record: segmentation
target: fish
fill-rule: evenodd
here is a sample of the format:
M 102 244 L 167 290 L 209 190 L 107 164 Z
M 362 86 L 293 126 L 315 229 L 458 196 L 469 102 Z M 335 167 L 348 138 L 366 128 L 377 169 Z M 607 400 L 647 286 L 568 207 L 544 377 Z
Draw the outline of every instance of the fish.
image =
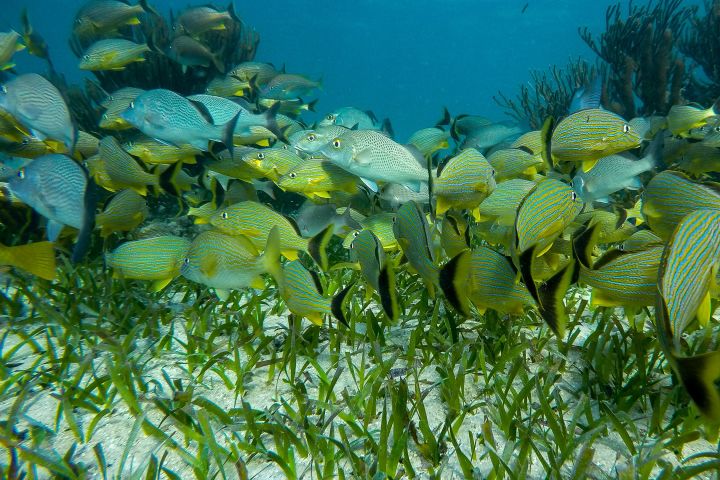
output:
M 492 220 L 503 226 L 513 226 L 515 221 L 516 214 L 522 200 L 529 192 L 535 186 L 535 182 L 522 179 L 511 179 L 503 182 L 499 182 L 489 196 L 484 199 L 479 206 L 478 211 L 481 220 Z
M 232 154 L 233 144 L 233 135 L 238 115 L 223 125 L 214 125 L 211 119 L 192 102 L 172 91 L 163 89 L 156 89 L 147 91 L 138 96 L 121 115 L 123 119 L 137 128 L 146 135 L 162 142 L 177 146 L 189 144 L 202 151 L 207 151 L 209 141 L 221 142 Z
M 273 182 L 278 183 L 279 178 L 285 175 L 292 170 L 303 164 L 306 161 L 291 150 L 280 147 L 272 147 L 274 148 L 256 149 L 250 150 L 242 156 L 242 160 L 247 163 L 263 177 L 267 178 Z
M 582 170 L 586 172 L 592 169 L 600 158 L 605 157 L 639 147 L 643 140 L 639 133 L 624 119 L 618 115 L 600 108 L 584 110 L 570 114 L 559 122 L 552 131 L 552 122 L 547 122 L 543 131 L 543 158 L 546 163 L 556 165 L 564 163 L 581 164 Z
M 482 315 L 490 308 L 502 314 L 519 315 L 523 314 L 526 308 L 535 308 L 535 302 L 526 287 L 517 281 L 517 273 L 510 260 L 493 249 L 483 246 L 479 246 L 472 250 L 465 250 L 459 253 L 443 266 L 440 275 L 444 293 L 458 311 L 466 316 L 470 315 L 469 303 L 473 304 Z
M 205 93 L 210 95 L 224 97 L 242 97 L 246 94 L 245 91 L 249 88 L 249 84 L 241 81 L 233 76 L 229 75 L 224 75 L 226 76 L 217 77 L 211 80 L 206 87 Z
M 319 327 L 323 324 L 323 316 L 332 313 L 331 304 L 331 299 L 322 295 L 319 282 L 302 264 L 298 259 L 285 264 L 282 269 L 282 280 L 279 290 L 287 308 L 292 314 L 302 318 L 306 318 Z
M 363 230 L 353 239 L 349 246 L 351 260 L 359 264 L 361 273 L 366 282 L 378 293 L 384 313 L 392 321 L 396 321 L 401 313 L 397 297 L 395 282 L 395 274 L 391 262 L 386 256 L 385 251 L 378 237 L 371 230 Z
M 190 239 L 172 235 L 165 235 L 125 242 L 112 251 L 105 253 L 105 264 L 113 269 L 113 277 L 139 280 L 152 281 L 151 291 L 156 292 L 162 290 L 174 279 L 180 275 L 180 271 L 191 245 Z
M 255 114 L 247 107 L 243 106 L 242 100 L 234 101 L 225 98 L 202 94 L 186 97 L 196 104 L 201 104 L 209 113 L 214 125 L 225 124 L 236 118 L 235 123 L 234 137 L 236 138 L 254 134 L 252 127 L 264 127 L 269 130 L 275 135 L 280 134 L 280 128 L 277 123 L 277 108 L 271 108 L 260 114 Z
M 512 123 L 502 122 L 498 122 L 476 127 L 468 131 L 461 145 L 461 149 L 475 148 L 481 151 L 492 147 L 519 135 L 523 133 L 524 129 L 520 126 Z M 456 119 L 455 129 L 458 128 Z
M 370 230 L 378 239 L 386 252 L 395 251 L 399 248 L 398 242 L 395 236 L 394 229 L 394 224 L 395 214 L 388 212 L 383 212 L 357 220 L 360 224 L 362 228 L 357 230 L 351 231 L 345 238 L 343 243 L 344 248 L 349 248 L 352 240 L 360 234 L 362 230 Z
M 297 227 L 290 219 L 260 203 L 249 201 L 243 201 L 218 210 L 210 219 L 210 224 L 219 231 L 229 235 L 242 235 L 246 237 L 258 247 L 266 243 L 271 229 L 276 226 L 279 237 L 279 247 L 283 256 L 290 260 L 297 260 L 299 252 L 307 252 L 325 272 L 328 267 L 328 260 L 326 250 L 327 243 L 332 235 L 332 229 L 329 228 L 310 239 L 303 238 Z
M 22 39 L 27 48 L 27 52 L 34 56 L 44 59 L 48 64 L 51 73 L 55 70 L 49 55 L 49 48 L 47 43 L 34 29 L 29 20 L 27 9 L 23 8 L 21 15 L 21 21 L 23 28 Z
M 110 136 L 106 136 L 100 140 L 99 151 L 99 156 L 103 160 L 106 172 L 114 187 L 130 188 L 134 190 L 139 194 L 143 196 L 147 196 L 149 186 L 156 188 L 159 186 L 159 179 L 158 175 L 147 171 L 131 156 L 126 152 L 114 137 Z
M 151 49 L 146 44 L 138 44 L 129 40 L 119 38 L 100 40 L 92 44 L 85 52 L 81 58 L 79 65 L 80 70 L 103 71 L 109 70 L 114 71 L 124 70 L 126 66 L 132 63 L 145 61 L 144 54 Z
M 265 98 L 257 98 L 257 105 L 261 108 L 269 109 L 276 105 L 278 113 L 289 115 L 296 117 L 300 116 L 302 113 L 307 111 L 311 112 L 315 112 L 318 99 L 307 102 L 301 98 L 288 100 L 280 100 Z
M 437 215 L 442 215 L 451 208 L 474 210 L 495 188 L 495 171 L 486 158 L 477 149 L 464 149 L 448 161 L 442 169 L 439 175 L 433 182 L 433 188 L 436 199 L 436 205 L 435 210 Z
M 642 250 L 652 246 L 656 246 L 664 244 L 661 238 L 655 234 L 650 230 L 644 229 L 646 230 L 638 230 L 625 240 L 618 248 L 623 251 L 632 252 Z
M 372 111 L 364 111 L 354 107 L 342 107 L 328 114 L 318 122 L 318 127 L 323 127 L 332 125 L 341 126 L 348 128 L 355 128 L 361 130 L 374 130 L 383 131 L 391 137 L 393 136 L 392 129 L 388 119 L 380 123 Z
M 517 239 L 517 252 L 523 253 L 531 249 L 537 249 L 534 256 L 539 257 L 549 249 L 552 243 L 575 218 L 580 212 L 582 205 L 573 189 L 561 181 L 549 178 L 545 178 L 536 184 L 524 198 L 518 208 L 515 224 Z
M 43 279 L 52 280 L 56 279 L 56 261 L 54 249 L 54 244 L 51 242 L 42 241 L 23 245 L 11 246 L 0 244 L 0 266 L 10 266 L 24 271 Z
M 244 155 L 253 153 L 255 149 L 248 147 L 236 148 L 232 155 L 228 151 L 224 151 L 219 154 L 216 161 L 206 163 L 208 170 L 225 176 L 229 178 L 238 179 L 246 182 L 250 182 L 254 179 L 263 178 L 263 172 L 259 170 L 252 164 L 243 159 Z
M 643 195 L 643 202 L 641 210 L 643 218 L 653 232 L 664 240 L 668 240 L 679 223 L 686 215 L 696 210 L 705 209 L 720 208 L 720 190 L 714 185 L 694 182 L 681 172 L 666 170 L 654 176 L 646 186 Z
M 420 152 L 412 147 L 405 146 L 397 143 L 382 133 L 371 130 L 349 130 L 318 151 L 336 165 L 360 177 L 363 182 L 374 192 L 378 191 L 377 182 L 395 183 L 404 185 L 415 192 L 419 192 L 423 183 L 428 183 L 429 176 L 426 161 Z
M 134 229 L 145 220 L 149 212 L 145 199 L 132 189 L 125 189 L 114 195 L 109 201 L 101 213 L 96 214 L 96 226 L 101 228 L 101 236 L 104 238 L 115 232 L 129 231 Z
M 493 124 L 493 121 L 485 117 L 477 115 L 471 115 L 463 114 L 459 115 L 453 119 L 448 112 L 446 115 L 447 121 L 441 123 L 450 125 L 451 137 L 458 141 L 460 136 L 466 136 L 471 134 L 472 132 L 480 130 Z
M 187 164 L 197 164 L 196 157 L 203 152 L 190 145 L 183 145 L 178 147 L 162 143 L 149 137 L 141 136 L 123 144 L 122 148 L 131 155 L 140 159 L 147 164 L 173 164 L 180 162 Z
M 702 415 L 715 424 L 720 423 L 720 396 L 716 383 L 720 376 L 720 350 L 687 356 L 682 353 L 683 335 L 693 318 L 697 318 L 700 325 L 706 325 L 711 313 L 710 296 L 716 292 L 718 267 L 720 263 L 720 209 L 700 209 L 687 214 L 677 226 L 664 251 L 658 278 L 659 295 L 657 295 L 655 324 L 659 342 L 669 363 L 680 379 L 682 384 Z
M 20 75 L 5 83 L 0 90 L 0 107 L 9 113 L 36 137 L 41 140 L 56 140 L 64 144 L 68 152 L 72 155 L 77 138 L 77 130 L 72 120 L 69 109 L 58 89 L 51 83 L 43 77 L 34 73 Z
M 533 153 L 525 148 L 504 148 L 495 151 L 490 154 L 487 159 L 490 164 L 495 171 L 495 179 L 499 182 L 510 179 L 519 178 L 524 178 L 531 181 L 539 171 L 544 170 L 542 157 Z
M 268 63 L 249 61 L 238 64 L 232 68 L 226 75 L 235 79 L 240 82 L 246 90 L 252 86 L 264 86 L 277 75 L 281 73 L 272 65 Z
M 54 242 L 66 225 L 79 230 L 78 238 L 72 256 L 73 263 L 80 261 L 89 247 L 92 231 L 94 227 L 94 205 L 92 196 L 89 192 L 87 175 L 81 166 L 69 157 L 61 154 L 50 154 L 35 159 L 21 168 L 14 177 L 9 179 L 8 186 L 12 194 L 48 220 L 46 234 L 49 241 Z
M 439 269 L 437 265 L 430 228 L 426 218 L 418 204 L 410 201 L 398 209 L 393 224 L 393 232 L 401 249 L 407 258 L 410 265 L 421 277 L 431 297 L 435 297 L 436 290 L 439 285 Z
M 279 260 L 280 250 L 280 240 L 277 228 L 273 227 L 269 232 L 263 254 L 259 253 L 256 246 L 244 235 L 229 235 L 213 230 L 202 232 L 192 241 L 180 268 L 180 274 L 187 279 L 214 289 L 219 299 L 227 299 L 229 291 L 250 287 L 264 290 L 266 287 L 261 275 L 267 272 L 280 284 L 283 277 Z
M 354 175 L 326 160 L 312 158 L 306 160 L 289 171 L 278 179 L 277 186 L 283 190 L 292 192 L 301 193 L 311 199 L 329 199 L 332 192 L 341 191 L 353 194 L 358 192 L 358 178 Z
M 627 319 L 632 323 L 635 316 L 643 307 L 654 305 L 657 292 L 657 277 L 664 246 L 656 245 L 630 252 L 615 248 L 609 249 L 595 261 L 592 260 L 592 251 L 600 234 L 599 223 L 590 223 L 574 234 L 572 242 L 574 256 L 578 261 L 579 272 L 578 283 L 591 286 L 591 305 L 606 307 L 624 307 Z
M 596 74 L 595 78 L 589 81 L 584 85 L 575 91 L 572 97 L 568 113 L 570 114 L 589 109 L 596 109 L 601 108 L 602 84 L 602 76 Z
M 26 48 L 25 46 L 21 41 L 21 36 L 16 31 L 11 30 L 7 32 L 0 32 L 0 71 L 10 70 L 16 66 L 12 61 L 12 60 L 15 53 Z
M 121 130 L 133 128 L 132 124 L 122 118 L 122 114 L 138 96 L 145 92 L 145 90 L 131 87 L 124 87 L 110 94 L 100 105 L 106 109 L 100 119 L 99 126 L 104 129 L 111 130 Z
M 350 208 L 340 209 L 331 204 L 318 205 L 307 199 L 292 216 L 300 231 L 302 236 L 305 238 L 313 237 L 332 225 L 334 234 L 344 236 L 351 230 L 363 228 L 351 215 L 352 211 Z
M 75 147 L 75 153 L 82 158 L 88 158 L 98 153 L 99 149 L 99 139 L 93 135 L 85 131 L 79 130 Z
M 231 2 L 230 7 L 227 11 L 220 11 L 211 6 L 205 6 L 191 7 L 183 11 L 178 18 L 174 27 L 176 32 L 183 33 L 193 36 L 198 36 L 206 32 L 213 30 L 226 30 L 228 25 L 237 19 Z
M 594 224 L 598 231 L 597 238 L 597 245 L 613 244 L 626 241 L 638 228 L 630 222 L 627 216 L 628 212 L 624 210 L 612 211 L 598 210 L 590 210 L 579 214 L 576 218 L 573 223 L 578 224 L 584 224 L 587 222 Z
M 75 17 L 73 25 L 73 34 L 81 38 L 90 38 L 95 37 L 112 32 L 125 25 L 136 25 L 140 23 L 139 17 L 144 11 L 144 1 L 134 6 L 118 0 L 93 0 L 84 4 L 78 11 Z
M 302 152 L 309 154 L 314 154 L 318 152 L 335 138 L 340 137 L 349 130 L 345 126 L 330 125 L 326 126 L 320 126 L 313 130 L 308 130 L 298 137 L 297 141 L 292 142 L 293 147 Z
M 673 105 L 670 109 L 667 115 L 667 127 L 673 135 L 680 135 L 687 134 L 690 130 L 704 125 L 711 119 L 720 115 L 720 99 L 714 104 L 706 109 L 690 105 Z
M 173 40 L 167 48 L 166 55 L 171 59 L 184 67 L 202 66 L 207 68 L 211 65 L 220 73 L 225 73 L 225 66 L 219 55 L 212 52 L 202 43 L 187 35 L 181 35 L 173 39 Z
M 414 201 L 422 206 L 429 205 L 430 199 L 428 184 L 422 184 L 419 192 L 415 192 L 403 185 L 391 183 L 387 183 L 381 187 L 377 197 L 392 210 L 396 210 L 402 205 L 411 201 Z
M 266 85 L 259 90 L 259 94 L 262 98 L 276 100 L 293 100 L 308 96 L 318 89 L 322 87 L 322 81 L 313 81 L 302 75 L 294 74 L 280 73 L 272 78 Z
M 520 149 L 524 149 L 535 155 L 541 155 L 543 147 L 542 136 L 542 130 L 535 130 L 524 133 L 510 144 L 509 148 Z
M 662 143 L 651 146 L 645 156 L 639 159 L 620 154 L 613 155 L 599 159 L 591 171 L 578 171 L 572 181 L 573 191 L 585 202 L 590 203 L 594 202 L 609 203 L 609 195 L 625 188 L 636 190 L 640 189 L 643 185 L 638 176 L 655 168 L 658 161 L 658 156 L 662 148 Z M 659 135 L 658 140 L 663 140 Z
M 407 142 L 407 144 L 415 146 L 424 156 L 429 156 L 437 152 L 437 151 L 449 148 L 449 142 L 450 134 L 442 129 L 437 127 L 430 127 L 428 128 L 420 129 L 411 135 Z

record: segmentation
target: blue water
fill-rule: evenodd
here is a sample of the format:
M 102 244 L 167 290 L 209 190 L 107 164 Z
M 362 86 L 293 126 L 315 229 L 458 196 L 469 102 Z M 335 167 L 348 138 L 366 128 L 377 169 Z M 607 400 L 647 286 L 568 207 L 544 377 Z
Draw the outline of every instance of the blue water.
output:
M 407 0 L 305 1 L 272 0 L 267 2 L 236 2 L 237 13 L 262 36 L 257 59 L 285 66 L 290 71 L 323 78 L 324 86 L 318 106 L 319 114 L 347 105 L 373 110 L 379 117 L 391 117 L 399 140 L 405 140 L 414 130 L 435 124 L 445 105 L 454 113 L 476 113 L 500 120 L 505 118 L 502 110 L 491 98 L 500 91 L 513 96 L 521 83 L 529 81 L 529 69 L 545 69 L 554 64 L 565 65 L 570 57 L 582 57 L 592 61 L 596 57 L 578 36 L 578 26 L 587 26 L 595 33 L 603 32 L 606 7 L 617 2 L 606 0 L 589 1 L 555 0 L 534 1 L 460 0 Z M 81 0 L 4 0 L 0 31 L 11 28 L 21 31 L 20 12 L 26 6 L 35 29 L 47 40 L 56 68 L 73 81 L 83 76 L 68 45 L 72 20 Z M 44 64 L 24 53 L 16 55 L 20 71 L 44 71 Z M 191 2 L 150 1 L 163 13 L 171 7 L 181 9 Z

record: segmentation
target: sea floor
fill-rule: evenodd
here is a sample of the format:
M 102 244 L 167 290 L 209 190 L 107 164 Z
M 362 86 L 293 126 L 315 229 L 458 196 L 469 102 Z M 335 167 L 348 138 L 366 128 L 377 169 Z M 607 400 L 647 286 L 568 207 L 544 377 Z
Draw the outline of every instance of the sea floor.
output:
M 444 332 L 444 306 L 428 299 L 428 311 L 394 325 L 378 325 L 379 314 L 370 307 L 353 309 L 349 327 L 332 323 L 321 328 L 291 320 L 281 305 L 271 305 L 271 295 L 234 294 L 226 303 L 173 290 L 115 306 L 78 302 L 66 309 L 24 287 L 4 289 L 5 312 L 20 298 L 27 304 L 17 316 L 0 316 L 0 418 L 9 420 L 1 437 L 5 452 L 0 459 L 0 467 L 44 479 L 52 473 L 73 478 L 339 478 L 385 478 L 383 474 L 422 478 L 548 478 L 655 478 L 664 472 L 680 479 L 693 471 L 692 466 L 718 458 L 717 446 L 705 439 L 703 427 L 680 390 L 673 385 L 662 355 L 646 348 L 653 328 L 647 321 L 643 332 L 632 329 L 610 312 L 595 314 L 585 307 L 586 292 L 575 292 L 577 316 L 563 346 L 531 316 L 521 321 L 496 316 L 464 322 Z M 699 472 L 698 478 L 717 478 L 717 473 Z M 422 299 L 406 310 L 421 312 Z M 147 301 L 140 317 L 129 314 Z

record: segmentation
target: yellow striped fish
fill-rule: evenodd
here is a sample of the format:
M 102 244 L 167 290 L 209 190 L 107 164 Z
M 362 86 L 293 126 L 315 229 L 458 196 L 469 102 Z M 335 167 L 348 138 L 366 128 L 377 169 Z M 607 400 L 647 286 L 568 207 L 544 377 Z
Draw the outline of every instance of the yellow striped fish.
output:
M 426 217 L 416 202 L 408 202 L 397 211 L 393 225 L 393 230 L 399 245 L 410 265 L 422 278 L 431 296 L 434 297 L 436 288 L 439 284 L 439 269 L 435 262 L 435 255 L 429 226 Z
M 467 220 L 460 215 L 455 215 L 448 212 L 443 218 L 441 226 L 440 239 L 441 246 L 448 258 L 453 258 L 462 251 L 470 248 L 470 229 Z
M 379 294 L 383 310 L 388 318 L 394 322 L 400 316 L 400 310 L 395 289 L 395 277 L 391 262 L 387 259 L 381 242 L 371 230 L 362 230 L 353 240 L 350 245 L 350 256 L 353 261 L 359 263 L 361 272 L 368 285 Z
M 542 157 L 522 148 L 513 148 L 497 150 L 488 156 L 488 161 L 495 171 L 495 179 L 499 182 L 505 180 L 516 178 L 524 178 L 530 180 L 542 169 L 543 163 Z
M 263 177 L 277 183 L 279 178 L 306 161 L 289 149 L 278 147 L 274 147 L 265 149 L 256 149 L 250 150 L 242 155 L 242 160 L 247 163 Z
M 201 154 L 201 151 L 190 145 L 175 146 L 161 143 L 151 138 L 143 136 L 128 142 L 123 145 L 123 149 L 132 155 L 142 160 L 147 164 L 175 164 L 179 161 L 185 164 L 196 164 L 196 156 Z
M 429 156 L 440 150 L 449 148 L 449 143 L 450 133 L 438 127 L 430 127 L 419 130 L 412 134 L 407 143 L 414 146 L 425 156 Z
M 705 209 L 720 208 L 720 194 L 713 187 L 692 181 L 685 174 L 668 170 L 660 173 L 652 178 L 646 187 L 643 195 L 642 214 L 645 220 L 652 231 L 664 240 L 667 240 L 684 216 L 696 210 Z
M 481 246 L 471 252 L 468 250 L 459 254 L 444 266 L 441 275 L 441 282 L 447 298 L 459 298 L 458 310 L 469 316 L 467 301 L 468 299 L 478 310 L 483 315 L 487 309 L 492 309 L 504 314 L 521 315 L 526 307 L 534 307 L 535 303 L 527 288 L 516 280 L 517 274 L 509 259 L 492 249 Z
M 56 275 L 56 262 L 54 250 L 52 242 L 36 242 L 30 244 L 14 246 L 7 246 L 0 244 L 0 266 L 10 266 L 30 273 L 44 279 L 53 280 Z
M 213 288 L 220 299 L 226 299 L 230 290 L 252 287 L 265 290 L 265 283 L 261 277 L 262 273 L 269 273 L 281 284 L 282 275 L 279 260 L 279 237 L 277 228 L 273 228 L 268 234 L 264 252 L 261 256 L 251 240 L 243 235 L 229 235 L 213 230 L 203 232 L 194 239 L 183 261 L 180 273 L 187 279 Z
M 398 243 L 393 230 L 394 213 L 384 212 L 363 218 L 357 220 L 363 228 L 371 231 L 379 240 L 385 251 L 394 251 L 399 248 Z M 348 233 L 342 245 L 346 248 L 349 248 L 351 242 L 359 235 L 360 231 L 355 230 Z
M 126 189 L 119 192 L 111 198 L 107 205 L 102 212 L 96 215 L 95 222 L 97 227 L 101 228 L 101 236 L 106 237 L 115 232 L 132 230 L 145 220 L 148 214 L 148 208 L 145 199 L 132 189 Z
M 583 171 L 589 171 L 600 158 L 635 148 L 640 146 L 642 139 L 639 133 L 633 129 L 629 122 L 616 114 L 599 108 L 578 111 L 561 120 L 550 135 L 551 122 L 547 122 L 543 131 L 543 140 L 545 145 L 543 152 L 546 162 L 556 165 L 560 163 L 582 163 Z
M 720 376 L 720 350 L 688 357 L 681 355 L 682 334 L 695 316 L 702 323 L 707 321 L 710 314 L 710 294 L 716 287 L 716 277 L 720 263 L 720 210 L 714 209 L 696 210 L 687 215 L 678 225 L 665 249 L 658 284 L 661 294 L 657 296 L 656 313 L 656 328 L 659 340 L 668 361 L 678 375 L 691 398 L 702 414 L 715 424 L 720 423 L 720 393 L 716 384 Z
M 298 252 L 307 252 L 323 270 L 327 270 L 328 262 L 325 250 L 327 243 L 332 235 L 332 225 L 311 239 L 303 238 L 295 225 L 285 216 L 260 203 L 249 201 L 243 201 L 218 210 L 210 219 L 210 224 L 220 231 L 229 235 L 244 235 L 257 247 L 262 247 L 267 241 L 271 229 L 276 228 L 278 232 L 280 249 L 283 256 L 291 260 L 298 260 Z
M 283 277 L 280 290 L 280 294 L 290 312 L 300 317 L 306 318 L 316 325 L 321 326 L 323 322 L 323 316 L 331 313 L 331 299 L 320 294 L 321 286 L 299 260 L 293 260 L 282 267 Z
M 100 40 L 91 45 L 85 52 L 80 60 L 79 67 L 82 70 L 101 71 L 111 70 L 116 71 L 124 70 L 126 66 L 132 63 L 145 61 L 144 54 L 151 49 L 145 44 L 138 44 L 129 40 L 118 38 Z
M 522 200 L 535 185 L 535 182 L 521 179 L 512 179 L 498 183 L 496 187 L 488 197 L 483 200 L 479 207 L 480 220 L 491 220 L 500 225 L 513 227 L 517 211 Z
M 652 246 L 664 245 L 662 239 L 655 234 L 650 230 L 639 230 L 634 233 L 621 244 L 619 248 L 624 251 L 630 252 L 642 250 Z
M 9 32 L 0 32 L 0 71 L 12 69 L 16 65 L 11 61 L 15 53 L 24 49 L 26 47 L 20 42 L 21 35 L 11 29 Z
M 100 119 L 99 126 L 104 129 L 111 130 L 121 130 L 133 128 L 131 124 L 120 116 L 138 96 L 145 92 L 144 90 L 132 87 L 124 87 L 110 94 L 100 105 L 106 109 Z
M 710 107 L 705 109 L 690 105 L 673 105 L 670 109 L 667 116 L 667 127 L 673 135 L 681 135 L 685 134 L 694 128 L 700 127 L 706 124 L 708 120 L 720 115 L 720 105 L 717 102 Z
M 326 160 L 311 158 L 298 165 L 281 177 L 276 183 L 278 187 L 286 191 L 300 193 L 311 199 L 319 198 L 326 199 L 331 198 L 331 193 L 339 191 L 353 194 L 358 192 L 358 177 Z
M 542 131 L 538 130 L 534 131 L 526 132 L 515 140 L 510 146 L 510 148 L 518 149 L 519 148 L 524 148 L 536 155 L 541 155 L 543 147 L 542 136 Z
M 471 148 L 462 151 L 457 155 L 451 158 L 442 169 L 437 179 L 435 179 L 433 188 L 436 199 L 436 214 L 441 215 L 451 208 L 473 210 L 477 208 L 482 200 L 490 194 L 495 188 L 495 172 L 489 162 L 478 150 Z
M 162 236 L 127 242 L 121 245 L 112 252 L 105 254 L 105 263 L 113 269 L 113 277 L 122 278 L 153 281 L 152 292 L 161 290 L 180 274 L 180 269 L 191 243 L 190 241 L 184 238 L 175 236 Z
M 99 155 L 104 162 L 106 172 L 112 183 L 116 186 L 120 185 L 124 188 L 131 188 L 141 195 L 146 196 L 148 186 L 159 187 L 159 181 L 158 176 L 148 172 L 131 156 L 123 149 L 115 138 L 110 135 L 101 139 L 99 147 Z

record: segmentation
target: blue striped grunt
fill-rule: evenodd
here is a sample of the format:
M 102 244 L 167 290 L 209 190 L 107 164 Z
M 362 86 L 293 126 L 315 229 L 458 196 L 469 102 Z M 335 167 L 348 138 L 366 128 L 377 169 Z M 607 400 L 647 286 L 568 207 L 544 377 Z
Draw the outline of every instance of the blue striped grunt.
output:
M 258 149 L 252 149 L 242 154 L 242 160 L 247 163 L 263 177 L 277 183 L 279 178 L 306 161 L 289 149 L 278 147 Z
M 477 149 L 465 149 L 449 160 L 442 169 L 438 177 L 433 183 L 433 191 L 436 198 L 436 214 L 441 215 L 451 208 L 475 210 L 479 205 L 495 188 L 494 170 L 486 158 Z
M 79 67 L 82 70 L 99 71 L 117 71 L 124 70 L 130 63 L 146 61 L 144 55 L 151 49 L 145 44 L 138 44 L 129 40 L 118 38 L 107 39 L 99 40 L 91 45 L 84 53 L 80 60 Z
M 366 281 L 379 295 L 383 309 L 387 317 L 395 322 L 399 316 L 400 312 L 395 289 L 395 276 L 392 264 L 386 257 L 382 244 L 375 234 L 369 230 L 363 230 L 355 237 L 350 245 L 350 256 L 353 261 L 359 263 L 361 272 Z
M 508 148 L 495 151 L 488 156 L 488 160 L 490 164 L 495 171 L 495 179 L 499 182 L 510 179 L 521 178 L 532 180 L 539 170 L 543 170 L 543 161 L 541 156 L 523 148 Z
M 319 327 L 323 322 L 323 315 L 331 314 L 331 299 L 322 295 L 320 286 L 309 271 L 305 268 L 299 260 L 294 260 L 284 265 L 282 269 L 283 278 L 280 290 L 280 294 L 290 312 L 300 317 L 306 318 Z
M 56 273 L 56 263 L 55 254 L 52 242 L 41 241 L 24 245 L 11 246 L 7 246 L 0 244 L 0 266 L 10 266 L 27 272 L 47 280 L 51 280 L 55 279 Z
M 105 254 L 105 263 L 112 268 L 114 277 L 132 279 L 153 281 L 152 292 L 161 290 L 180 274 L 180 269 L 192 242 L 184 238 L 168 235 L 127 242 L 122 244 L 113 251 Z
M 422 278 L 431 296 L 435 297 L 435 288 L 438 284 L 438 277 L 439 269 L 435 262 L 435 255 L 429 226 L 426 217 L 416 202 L 408 202 L 397 211 L 393 225 L 394 234 L 401 249 L 407 258 L 410 265 Z
M 479 207 L 480 220 L 492 220 L 500 225 L 513 227 L 518 208 L 523 199 L 535 185 L 535 182 L 522 179 L 511 179 L 497 184 L 496 187 L 488 197 L 483 200 Z
M 332 192 L 340 191 L 353 194 L 358 192 L 358 177 L 330 162 L 322 159 L 311 158 L 303 161 L 278 179 L 276 183 L 279 188 L 286 191 L 300 193 L 311 199 L 329 199 Z
M 132 189 L 142 196 L 146 196 L 148 191 L 148 186 L 157 188 L 159 185 L 159 180 L 158 176 L 145 170 L 138 162 L 138 161 L 125 151 L 114 137 L 110 136 L 106 136 L 100 140 L 99 151 L 100 158 L 104 161 L 105 171 L 111 181 L 113 186 Z
M 429 156 L 440 150 L 449 148 L 449 143 L 450 133 L 438 127 L 430 127 L 421 129 L 412 134 L 407 143 L 414 146 L 425 156 Z
M 148 214 L 148 208 L 145 199 L 132 189 L 126 189 L 119 192 L 111 198 L 102 212 L 96 215 L 96 226 L 101 228 L 101 236 L 106 237 L 115 232 L 132 230 L 145 220 Z

